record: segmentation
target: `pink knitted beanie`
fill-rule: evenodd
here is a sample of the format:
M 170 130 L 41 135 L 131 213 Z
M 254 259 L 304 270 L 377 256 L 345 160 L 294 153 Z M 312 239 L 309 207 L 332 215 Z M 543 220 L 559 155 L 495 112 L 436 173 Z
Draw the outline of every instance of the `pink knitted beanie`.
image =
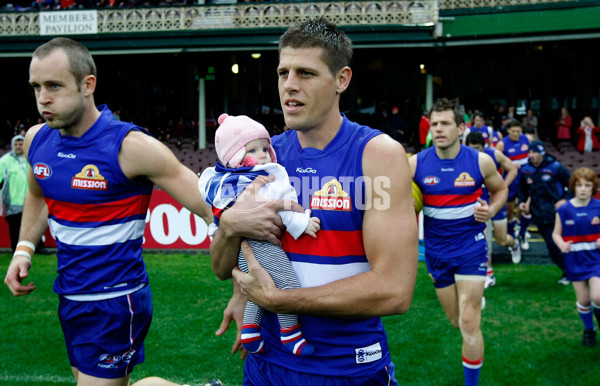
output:
M 242 161 L 246 151 L 245 146 L 250 142 L 259 139 L 267 139 L 269 142 L 269 152 L 272 162 L 276 162 L 276 156 L 274 150 L 271 145 L 271 141 L 269 133 L 263 125 L 244 115 L 236 116 L 230 116 L 225 113 L 219 116 L 218 120 L 219 126 L 215 135 L 215 148 L 220 161 L 225 167 L 236 168 L 242 166 Z

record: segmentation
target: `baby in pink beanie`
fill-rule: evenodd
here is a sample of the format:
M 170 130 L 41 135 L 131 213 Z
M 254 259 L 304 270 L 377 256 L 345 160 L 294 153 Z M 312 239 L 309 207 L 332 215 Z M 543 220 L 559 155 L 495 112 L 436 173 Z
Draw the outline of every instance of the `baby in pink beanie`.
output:
M 276 155 L 271 145 L 270 135 L 264 126 L 246 116 L 230 116 L 223 113 L 218 120 L 220 125 L 215 134 L 215 147 L 220 162 L 213 168 L 207 168 L 200 177 L 199 188 L 204 200 L 213 207 L 214 221 L 209 227 L 209 236 L 213 237 L 218 229 L 219 218 L 223 211 L 233 205 L 239 194 L 258 176 L 275 175 L 275 180 L 263 186 L 259 192 L 260 196 L 272 199 L 289 199 L 297 202 L 297 193 L 290 183 L 286 170 L 276 162 Z M 283 249 L 266 241 L 258 240 L 248 240 L 259 263 L 269 272 L 277 287 L 283 289 L 300 288 L 300 284 L 292 265 Z M 306 356 L 314 353 L 314 347 L 307 342 L 302 333 L 297 315 L 289 314 L 278 314 L 282 344 L 295 355 Z M 264 309 L 249 300 L 245 309 L 242 330 L 242 344 L 249 353 L 260 353 L 264 348 L 264 342 L 261 335 L 261 325 Z M 320 219 L 310 216 L 310 209 L 302 213 L 287 211 L 279 212 L 287 231 L 296 239 L 305 234 L 315 238 L 320 228 Z M 248 266 L 240 250 L 238 258 L 238 267 L 244 272 L 248 272 Z

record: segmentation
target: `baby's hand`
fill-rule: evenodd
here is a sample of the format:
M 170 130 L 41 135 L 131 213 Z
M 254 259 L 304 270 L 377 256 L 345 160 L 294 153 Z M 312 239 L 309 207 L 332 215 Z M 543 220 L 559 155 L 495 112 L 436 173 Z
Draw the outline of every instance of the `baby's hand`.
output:
M 320 229 L 320 221 L 317 217 L 312 217 L 309 219 L 309 223 L 304 233 L 311 236 L 311 237 L 316 238 L 316 234 Z

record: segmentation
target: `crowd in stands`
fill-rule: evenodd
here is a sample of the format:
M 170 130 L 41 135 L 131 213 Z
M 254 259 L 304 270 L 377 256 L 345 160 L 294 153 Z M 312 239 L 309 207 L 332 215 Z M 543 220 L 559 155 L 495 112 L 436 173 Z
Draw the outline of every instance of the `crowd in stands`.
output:
M 549 152 L 559 159 L 568 169 L 573 170 L 584 162 L 600 173 L 600 130 L 589 115 L 572 118 L 566 108 L 550 120 L 548 116 L 543 121 L 533 110 L 528 109 L 526 115 L 518 115 L 512 107 L 506 108 L 499 104 L 494 104 L 489 111 L 465 108 L 465 119 L 467 127 L 473 125 L 475 115 L 484 116 L 485 124 L 500 134 L 500 138 L 506 136 L 506 126 L 512 118 L 522 122 L 525 133 L 530 132 L 535 137 L 545 142 Z M 426 137 L 428 129 L 427 113 L 418 108 L 402 104 L 396 105 L 384 103 L 376 107 L 377 113 L 357 113 L 347 112 L 348 117 L 371 127 L 379 129 L 403 144 L 408 153 L 414 153 L 426 146 Z M 179 116 L 145 123 L 142 119 L 127 116 L 123 119 L 139 122 L 154 136 L 177 152 L 184 147 L 188 156 L 193 152 L 198 152 L 198 135 L 199 123 L 197 117 Z M 10 148 L 10 140 L 14 135 L 23 134 L 27 129 L 35 124 L 42 122 L 41 118 L 20 119 L 6 120 L 0 136 L 0 149 L 6 150 Z M 282 116 L 271 114 L 248 114 L 254 119 L 262 123 L 273 136 L 285 130 Z M 208 117 L 206 121 L 207 141 L 210 145 L 214 138 L 214 133 L 218 125 L 215 118 Z M 560 137 L 557 130 L 567 123 L 570 128 L 566 131 L 563 127 Z M 115 110 L 115 118 L 120 119 L 119 110 Z M 569 122 L 580 122 L 573 125 Z
M 79 9 L 102 8 L 119 8 L 169 6 L 196 5 L 201 4 L 237 3 L 261 2 L 266 0 L 172 0 L 13 0 L 8 2 L 0 9 L 5 11 L 52 10 Z

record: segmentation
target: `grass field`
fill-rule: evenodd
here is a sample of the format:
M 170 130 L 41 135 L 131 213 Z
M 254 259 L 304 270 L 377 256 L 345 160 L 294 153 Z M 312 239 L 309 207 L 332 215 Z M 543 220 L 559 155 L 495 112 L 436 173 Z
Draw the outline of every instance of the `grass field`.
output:
M 572 287 L 556 285 L 558 269 L 549 265 L 495 265 L 498 285 L 486 291 L 487 306 L 483 318 L 483 329 L 486 346 L 485 361 L 480 380 L 483 385 L 600 385 L 600 347 L 590 348 L 581 346 L 582 324 L 576 311 Z M 214 336 L 231 291 L 229 283 L 219 282 L 211 272 L 209 258 L 201 255 L 147 253 L 146 258 L 154 299 L 154 319 L 146 344 L 146 362 L 136 367 L 131 380 L 157 374 L 176 382 L 200 385 L 212 378 L 219 378 L 227 385 L 240 385 L 242 380 L 242 362 L 237 355 L 229 354 L 234 335 L 234 328 L 224 337 Z M 14 299 L 5 285 L 0 292 L 0 359 L 0 385 L 73 385 L 73 381 L 56 312 L 59 299 L 52 291 L 56 265 L 55 256 L 34 257 L 34 268 L 30 275 L 38 288 L 29 296 Z M 419 264 L 419 270 L 413 303 L 407 315 L 384 318 L 399 382 L 403 385 L 461 385 L 462 381 L 459 332 L 450 327 L 437 300 L 423 262 Z M 3 277 L 11 255 L 0 253 L 0 271 Z

